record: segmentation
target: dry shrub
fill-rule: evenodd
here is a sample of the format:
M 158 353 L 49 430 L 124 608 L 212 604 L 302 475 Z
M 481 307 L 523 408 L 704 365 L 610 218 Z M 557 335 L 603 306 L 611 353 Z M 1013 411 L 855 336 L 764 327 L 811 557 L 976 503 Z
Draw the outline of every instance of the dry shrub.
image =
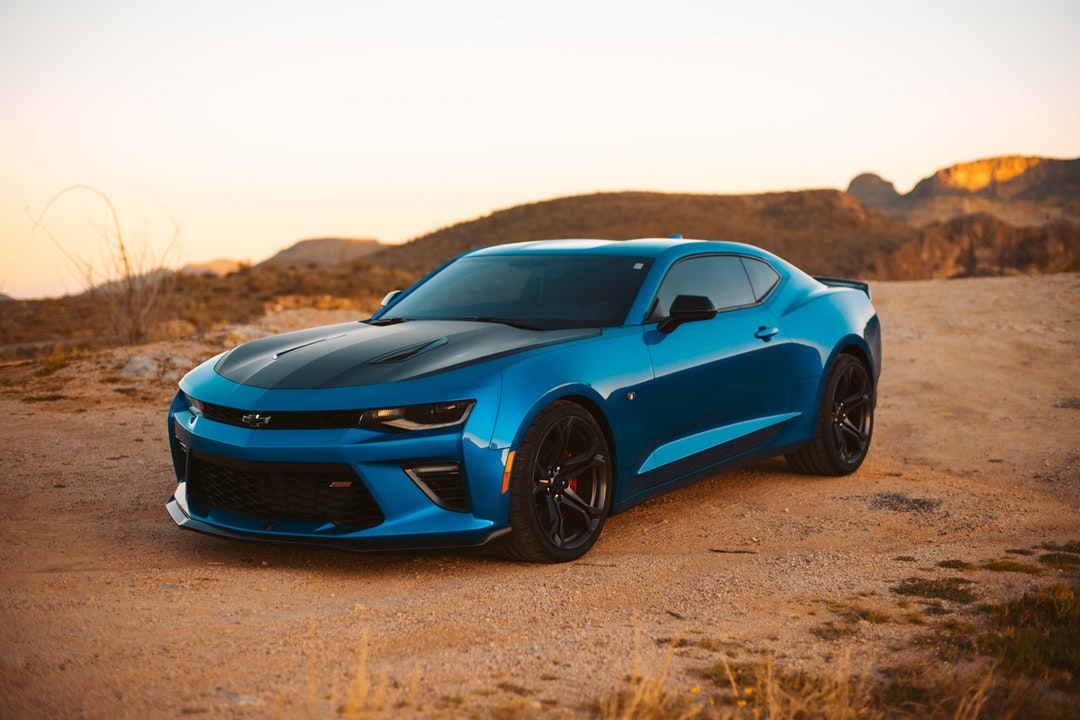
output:
M 153 254 L 148 237 L 133 241 L 125 238 L 117 210 L 109 196 L 90 185 L 76 185 L 64 189 L 50 198 L 39 215 L 32 219 L 32 231 L 36 241 L 41 233 L 56 246 L 70 263 L 71 268 L 90 296 L 101 326 L 108 328 L 110 335 L 125 344 L 137 344 L 153 339 L 151 330 L 170 316 L 169 300 L 173 297 L 172 288 L 177 274 L 166 266 L 175 258 L 180 226 L 173 220 L 171 237 L 160 254 Z M 99 241 L 100 261 L 96 263 L 88 256 L 76 254 L 71 248 L 74 243 L 62 241 L 46 224 L 47 215 L 61 200 L 76 193 L 88 194 L 103 205 L 105 220 L 94 229 Z

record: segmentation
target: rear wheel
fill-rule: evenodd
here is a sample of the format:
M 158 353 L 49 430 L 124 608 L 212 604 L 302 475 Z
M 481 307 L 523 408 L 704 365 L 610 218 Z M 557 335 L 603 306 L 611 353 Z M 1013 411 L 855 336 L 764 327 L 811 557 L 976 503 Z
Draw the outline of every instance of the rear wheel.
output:
M 821 475 L 844 475 L 852 473 L 861 465 L 867 454 L 872 436 L 874 401 L 873 385 L 866 367 L 854 356 L 843 354 L 838 356 L 829 372 L 821 400 L 817 421 L 815 439 L 807 446 L 786 456 L 789 463 L 802 472 Z
M 510 509 L 511 536 L 505 547 L 507 554 L 516 559 L 537 562 L 564 562 L 579 558 L 590 549 L 598 537 L 610 510 L 612 490 L 612 475 L 606 438 L 596 420 L 582 406 L 566 401 L 557 401 L 543 410 L 527 431 L 515 457 L 511 472 Z

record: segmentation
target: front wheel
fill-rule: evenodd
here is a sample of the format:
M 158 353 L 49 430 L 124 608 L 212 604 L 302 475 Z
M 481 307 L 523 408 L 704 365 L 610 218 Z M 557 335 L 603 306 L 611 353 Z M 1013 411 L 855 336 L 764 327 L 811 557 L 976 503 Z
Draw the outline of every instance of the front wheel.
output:
M 868 453 L 873 427 L 874 394 L 872 381 L 864 365 L 852 355 L 841 354 L 834 362 L 826 381 L 819 408 L 815 437 L 808 446 L 786 456 L 787 461 L 801 472 L 820 475 L 845 475 L 854 472 L 862 463 Z
M 610 510 L 612 491 L 612 475 L 606 438 L 593 416 L 580 406 L 569 401 L 557 401 L 543 410 L 528 429 L 517 452 L 511 469 L 510 512 L 511 537 L 505 547 L 507 554 L 516 559 L 535 562 L 565 562 L 579 558 L 590 549 L 598 537 Z

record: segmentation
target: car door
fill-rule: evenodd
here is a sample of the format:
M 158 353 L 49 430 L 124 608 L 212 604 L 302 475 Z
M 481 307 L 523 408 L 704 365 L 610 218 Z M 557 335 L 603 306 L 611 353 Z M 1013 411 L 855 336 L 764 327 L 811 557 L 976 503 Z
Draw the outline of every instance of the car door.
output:
M 670 269 L 660 287 L 642 335 L 649 351 L 655 376 L 645 393 L 653 439 L 653 452 L 642 468 L 642 491 L 763 444 L 786 413 L 790 381 L 788 370 L 790 347 L 775 316 L 762 302 L 780 279 L 778 272 L 759 260 L 732 255 L 704 255 L 681 260 Z M 684 322 L 668 332 L 661 329 L 675 298 L 681 295 L 706 296 L 718 310 L 714 318 Z

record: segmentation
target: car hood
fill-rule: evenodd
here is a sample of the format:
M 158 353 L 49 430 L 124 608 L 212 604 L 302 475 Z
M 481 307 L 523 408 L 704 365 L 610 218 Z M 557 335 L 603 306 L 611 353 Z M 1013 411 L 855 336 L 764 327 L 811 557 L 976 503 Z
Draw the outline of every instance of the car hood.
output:
M 218 374 L 236 383 L 268 389 L 312 389 L 376 384 L 414 379 L 523 351 L 598 335 L 601 330 L 593 328 L 541 331 L 520 329 L 500 324 L 454 321 L 410 321 L 392 325 L 374 326 L 361 321 L 287 333 L 250 342 L 225 353 L 214 367 Z

